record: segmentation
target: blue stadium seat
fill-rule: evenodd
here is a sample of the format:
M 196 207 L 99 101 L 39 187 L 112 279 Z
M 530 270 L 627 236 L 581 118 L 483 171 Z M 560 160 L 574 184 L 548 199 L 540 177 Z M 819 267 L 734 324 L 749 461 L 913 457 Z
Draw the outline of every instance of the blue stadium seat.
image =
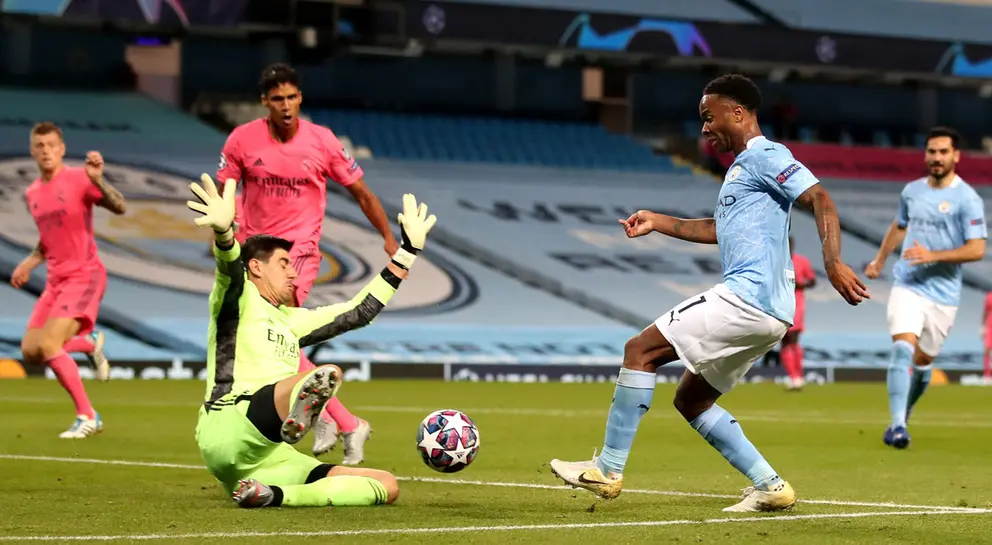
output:
M 687 168 L 675 166 L 669 158 L 654 155 L 648 147 L 626 136 L 608 133 L 603 127 L 593 124 L 479 117 L 461 117 L 354 110 L 316 110 L 311 115 L 314 122 L 330 126 L 338 134 L 349 137 L 356 145 L 368 146 L 376 157 L 414 160 L 500 163 L 541 166 L 601 168 L 614 170 L 637 171 L 685 172 Z M 693 122 L 693 133 L 698 132 L 698 123 Z

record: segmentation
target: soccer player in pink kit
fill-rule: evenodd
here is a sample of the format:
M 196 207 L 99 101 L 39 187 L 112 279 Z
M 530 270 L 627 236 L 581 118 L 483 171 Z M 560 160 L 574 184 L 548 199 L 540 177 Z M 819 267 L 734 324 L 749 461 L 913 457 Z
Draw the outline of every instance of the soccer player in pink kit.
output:
M 796 307 L 793 325 L 788 330 L 781 343 L 780 359 L 789 377 L 787 390 L 800 390 L 804 387 L 803 358 L 803 349 L 799 342 L 799 336 L 804 331 L 805 307 L 805 290 L 814 286 L 816 281 L 815 273 L 809 260 L 805 257 L 795 252 L 794 239 L 790 236 L 789 241 L 795 276 L 795 289 Z
M 103 334 L 93 332 L 106 284 L 106 271 L 98 256 L 92 223 L 93 205 L 99 205 L 118 215 L 126 213 L 124 197 L 102 178 L 104 163 L 99 152 L 88 152 L 84 168 L 69 168 L 64 165 L 65 145 L 61 131 L 54 123 L 35 124 L 30 137 L 31 152 L 42 174 L 25 191 L 26 204 L 38 227 L 40 239 L 34 251 L 18 265 L 11 277 L 11 284 L 18 289 L 28 282 L 33 269 L 47 261 L 47 279 L 45 287 L 33 310 L 21 346 L 24 359 L 29 363 L 49 366 L 73 400 L 77 416 L 73 424 L 59 437 L 75 439 L 84 438 L 102 431 L 102 420 L 90 403 L 75 362 L 67 352 L 83 352 L 96 367 L 97 379 L 109 379 L 109 363 L 103 353 Z
M 328 177 L 348 190 L 377 231 L 383 236 L 385 252 L 391 257 L 399 247 L 379 200 L 364 182 L 362 169 L 330 129 L 299 119 L 302 97 L 299 74 L 286 64 L 276 64 L 264 69 L 260 82 L 261 100 L 270 115 L 236 127 L 229 136 L 222 152 L 216 177 L 218 181 L 240 180 L 242 209 L 238 214 L 239 236 L 247 237 L 263 233 L 294 241 L 290 256 L 298 276 L 296 280 L 296 306 L 302 306 L 318 274 L 320 265 L 319 243 L 326 206 L 326 181 Z M 367 421 L 353 416 L 336 397 L 330 400 L 315 429 L 314 454 L 318 456 L 331 450 L 340 434 L 344 444 L 344 465 L 356 465 L 364 460 L 364 445 L 373 431 Z M 315 367 L 301 351 L 301 372 Z

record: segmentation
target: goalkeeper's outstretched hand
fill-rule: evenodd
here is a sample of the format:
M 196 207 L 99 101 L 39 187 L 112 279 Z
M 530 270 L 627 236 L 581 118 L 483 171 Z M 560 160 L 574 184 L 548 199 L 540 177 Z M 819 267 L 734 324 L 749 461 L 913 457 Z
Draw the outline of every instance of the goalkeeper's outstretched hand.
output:
M 402 268 L 409 269 L 419 252 L 423 250 L 427 235 L 436 222 L 436 216 L 432 214 L 428 216 L 426 204 L 422 202 L 418 205 L 414 195 L 408 193 L 403 196 L 403 211 L 397 216 L 402 232 L 402 241 L 401 248 L 393 255 L 393 261 Z
M 190 184 L 190 188 L 199 201 L 187 201 L 188 208 L 204 215 L 194 220 L 197 226 L 210 226 L 219 235 L 229 235 L 233 238 L 232 226 L 235 215 L 235 199 L 236 181 L 229 178 L 224 185 L 223 195 L 219 195 L 213 179 L 207 174 L 202 174 L 201 178 L 202 186 L 194 182 Z

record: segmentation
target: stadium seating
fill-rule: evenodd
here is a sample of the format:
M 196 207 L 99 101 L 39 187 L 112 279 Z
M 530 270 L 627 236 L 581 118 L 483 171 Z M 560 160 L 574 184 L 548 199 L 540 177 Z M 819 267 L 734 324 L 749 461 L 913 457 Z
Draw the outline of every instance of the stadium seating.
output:
M 434 116 L 356 110 L 317 110 L 310 113 L 314 122 L 330 126 L 338 133 L 346 135 L 356 144 L 368 146 L 375 157 L 410 160 L 473 162 L 639 171 L 688 172 L 687 168 L 675 167 L 669 157 L 654 155 L 650 148 L 632 141 L 629 137 L 607 133 L 600 125 L 589 124 L 512 120 L 496 118 Z
M 711 216 L 718 187 L 712 178 L 661 170 L 646 172 L 592 169 L 581 158 L 606 156 L 617 162 L 636 144 L 587 127 L 535 123 L 328 112 L 314 119 L 331 123 L 342 138 L 369 144 L 377 158 L 362 161 L 367 180 L 394 219 L 402 193 L 412 192 L 428 203 L 440 220 L 415 274 L 374 326 L 335 340 L 320 352 L 322 361 L 436 361 L 618 363 L 627 337 L 676 304 L 721 280 L 719 254 L 714 246 L 691 245 L 662 237 L 626 240 L 616 220 L 642 207 L 684 216 Z M 24 146 L 31 119 L 53 117 L 65 126 L 70 153 L 78 157 L 84 149 L 100 149 L 108 159 L 108 177 L 132 200 L 128 215 L 116 218 L 100 210 L 94 216 L 102 257 L 111 275 L 99 325 L 108 332 L 110 356 L 131 360 L 203 359 L 208 316 L 205 298 L 213 280 L 207 235 L 193 227 L 185 204 L 188 180 L 214 170 L 225 136 L 193 119 L 134 96 L 60 95 L 61 107 L 53 106 L 53 95 L 14 94 L 0 105 L 16 105 L 26 113 L 22 117 L 0 110 L 0 117 L 15 121 L 0 126 L 0 196 L 0 270 L 8 275 L 37 239 L 36 228 L 26 215 L 20 195 L 35 170 Z M 804 338 L 812 364 L 885 365 L 888 336 L 885 324 L 886 282 L 871 282 L 874 299 L 855 309 L 843 303 L 821 275 L 821 283 L 809 295 L 808 333 Z M 332 183 L 322 245 L 325 265 L 307 304 L 316 305 L 350 298 L 384 262 L 381 240 L 348 194 Z M 0 289 L 0 356 L 19 357 L 18 339 L 45 279 L 42 267 L 26 290 Z M 798 246 L 820 271 L 818 235 L 811 217 L 797 212 L 792 223 Z M 844 236 L 844 258 L 858 269 L 875 253 L 875 247 L 853 236 Z M 980 349 L 968 326 L 952 332 L 945 354 L 952 369 L 955 354 Z M 982 293 L 968 289 L 958 316 L 959 324 L 979 323 Z M 837 186 L 842 212 L 869 217 Z M 531 144 L 536 165 L 485 163 L 494 158 L 509 163 L 529 150 Z M 128 130 L 106 130 L 106 120 L 131 121 Z M 434 144 L 446 150 L 444 157 L 463 161 L 440 161 Z M 543 157 L 560 161 L 558 168 L 543 167 Z M 127 114 L 93 112 L 117 112 L 108 101 L 119 103 Z M 848 359 L 841 349 L 862 351 Z M 477 161 L 463 159 L 474 149 Z M 406 160 L 382 158 L 392 153 Z

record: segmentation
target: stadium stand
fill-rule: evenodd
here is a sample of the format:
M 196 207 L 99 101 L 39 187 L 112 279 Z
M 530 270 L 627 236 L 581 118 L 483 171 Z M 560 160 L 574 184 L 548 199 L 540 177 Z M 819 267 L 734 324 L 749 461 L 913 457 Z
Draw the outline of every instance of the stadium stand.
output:
M 314 122 L 332 127 L 357 143 L 368 146 L 376 157 L 410 160 L 477 162 L 620 170 L 686 172 L 687 168 L 674 166 L 669 157 L 654 155 L 649 147 L 635 143 L 627 136 L 608 133 L 603 127 L 595 124 L 564 123 L 487 118 L 397 114 L 383 112 L 332 110 L 318 110 L 310 113 Z

